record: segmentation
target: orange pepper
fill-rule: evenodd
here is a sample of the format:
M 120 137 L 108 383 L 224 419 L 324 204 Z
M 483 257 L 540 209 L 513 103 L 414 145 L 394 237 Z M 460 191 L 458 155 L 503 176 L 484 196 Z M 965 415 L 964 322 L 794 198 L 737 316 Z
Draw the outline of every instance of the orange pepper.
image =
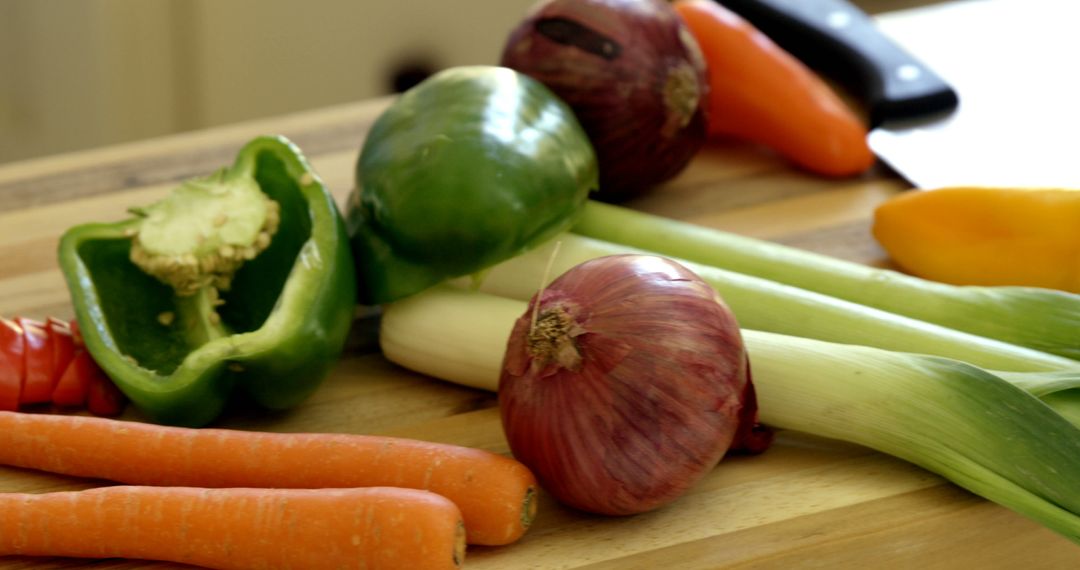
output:
M 902 269 L 928 279 L 959 285 L 1026 285 L 1080 293 L 1080 190 L 971 187 L 953 187 L 927 191 L 913 191 L 898 195 L 876 208 L 872 234 Z
M 831 176 L 847 176 L 861 173 L 873 165 L 875 158 L 867 143 L 867 127 L 821 78 L 744 19 L 713 0 L 678 0 L 672 4 L 700 46 L 708 68 L 710 91 L 708 103 L 711 136 L 737 138 L 765 145 L 793 163 L 811 172 Z

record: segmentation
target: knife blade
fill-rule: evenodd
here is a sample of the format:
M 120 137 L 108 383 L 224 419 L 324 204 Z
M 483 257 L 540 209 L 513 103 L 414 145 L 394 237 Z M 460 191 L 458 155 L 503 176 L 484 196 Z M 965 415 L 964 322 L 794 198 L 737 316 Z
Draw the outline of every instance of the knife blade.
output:
M 1063 94 L 1076 93 L 1080 83 L 1071 77 L 1072 60 L 1080 51 L 1067 28 L 1078 20 L 1080 4 L 1070 0 L 958 0 L 871 17 L 844 0 L 717 0 L 745 18 L 797 58 L 842 86 L 866 106 L 872 129 L 867 140 L 878 157 L 918 188 L 957 186 L 1051 186 L 1080 188 L 1080 168 L 1074 166 L 1075 144 L 1066 139 L 1080 133 L 1080 115 Z

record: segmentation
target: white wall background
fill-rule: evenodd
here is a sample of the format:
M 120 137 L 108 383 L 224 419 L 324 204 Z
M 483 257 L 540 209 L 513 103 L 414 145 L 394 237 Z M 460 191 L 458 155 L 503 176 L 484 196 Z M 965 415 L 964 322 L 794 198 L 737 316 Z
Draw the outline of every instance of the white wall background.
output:
M 436 67 L 478 63 L 496 63 L 506 35 L 530 7 L 532 0 L 467 0 L 461 1 L 367 0 L 0 0 L 0 162 L 113 143 L 374 97 L 391 92 L 389 78 L 397 66 L 417 59 Z

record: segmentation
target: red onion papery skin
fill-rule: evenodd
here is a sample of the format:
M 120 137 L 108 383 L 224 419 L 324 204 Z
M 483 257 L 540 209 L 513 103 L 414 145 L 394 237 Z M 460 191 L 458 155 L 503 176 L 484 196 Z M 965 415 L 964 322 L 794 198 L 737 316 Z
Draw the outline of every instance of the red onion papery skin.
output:
M 538 79 L 570 105 L 593 143 L 598 158 L 600 182 L 597 197 L 610 201 L 623 201 L 667 180 L 681 172 L 706 141 L 707 119 L 704 105 L 708 92 L 705 63 L 696 42 L 671 6 L 660 0 L 552 0 L 536 5 L 509 36 L 500 63 Z
M 543 488 L 564 504 L 589 512 L 608 515 L 626 515 L 652 510 L 677 499 L 714 467 L 732 445 L 763 452 L 772 434 L 756 427 L 756 408 L 746 352 L 734 316 L 712 288 L 683 266 L 664 258 L 642 255 L 617 255 L 590 260 L 563 274 L 540 293 L 536 329 L 532 325 L 535 295 L 527 312 L 514 323 L 498 388 L 502 424 L 514 456 L 535 472 Z M 547 328 L 562 314 L 564 327 Z M 562 341 L 562 352 L 547 350 Z

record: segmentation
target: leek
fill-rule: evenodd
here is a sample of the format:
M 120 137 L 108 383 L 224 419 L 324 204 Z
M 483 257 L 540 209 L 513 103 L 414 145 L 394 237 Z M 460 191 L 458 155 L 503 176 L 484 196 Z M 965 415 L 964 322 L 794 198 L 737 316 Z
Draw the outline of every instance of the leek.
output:
M 956 286 L 933 282 L 886 269 L 879 269 L 762 240 L 741 236 L 599 202 L 589 202 L 572 231 L 582 235 L 651 251 L 655 253 L 756 276 L 962 331 L 1074 359 L 1080 361 L 1080 295 L 1060 291 L 1030 287 L 996 287 Z
M 1080 494 L 1075 493 L 1075 482 L 1080 480 L 1080 429 L 1004 376 L 1048 389 L 1075 386 L 1080 380 L 1078 373 L 1048 373 L 1053 382 L 1033 382 L 1034 373 L 998 375 L 959 361 L 859 346 L 838 344 L 743 329 L 753 369 L 761 422 L 776 428 L 791 429 L 856 443 L 913 462 L 979 495 L 1033 519 L 1080 544 Z M 526 303 L 444 285 L 384 307 L 379 338 L 386 357 L 399 365 L 437 378 L 487 390 L 497 391 L 502 357 L 513 323 L 526 309 Z
M 862 344 L 890 350 L 929 354 L 960 360 L 990 369 L 1013 371 L 1044 371 L 1080 368 L 1077 362 L 1066 358 L 955 330 L 765 279 L 678 259 L 718 291 L 743 326 L 747 328 L 846 344 Z M 526 300 L 539 288 L 547 275 L 555 276 L 586 260 L 606 255 L 642 251 L 570 233 L 565 234 L 542 246 L 487 269 L 473 280 L 479 290 L 500 296 Z M 458 284 L 467 285 L 467 281 L 459 280 Z

